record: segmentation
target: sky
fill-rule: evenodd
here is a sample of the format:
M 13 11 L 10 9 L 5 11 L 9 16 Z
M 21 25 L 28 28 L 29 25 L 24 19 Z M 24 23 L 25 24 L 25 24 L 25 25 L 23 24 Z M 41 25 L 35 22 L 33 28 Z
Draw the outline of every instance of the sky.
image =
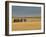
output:
M 12 14 L 15 18 L 15 16 L 20 17 L 30 17 L 41 16 L 41 7 L 33 7 L 21 6 L 12 6 Z

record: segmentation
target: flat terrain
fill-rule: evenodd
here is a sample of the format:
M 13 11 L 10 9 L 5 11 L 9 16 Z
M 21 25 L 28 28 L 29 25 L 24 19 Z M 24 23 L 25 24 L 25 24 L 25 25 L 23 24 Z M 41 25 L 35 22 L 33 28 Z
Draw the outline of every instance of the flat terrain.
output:
M 40 20 L 36 21 L 32 20 L 34 21 L 28 22 L 20 22 L 12 23 L 12 31 L 16 31 L 25 30 L 37 30 L 41 29 L 41 25 Z

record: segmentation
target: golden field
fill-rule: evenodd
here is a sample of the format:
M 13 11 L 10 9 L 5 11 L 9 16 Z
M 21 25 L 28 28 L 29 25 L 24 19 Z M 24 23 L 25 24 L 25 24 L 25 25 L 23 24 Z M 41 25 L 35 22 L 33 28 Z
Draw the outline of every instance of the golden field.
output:
M 40 18 L 32 18 L 34 19 L 30 18 L 25 18 L 29 20 L 30 19 L 32 21 L 28 22 L 13 22 L 12 25 L 12 31 L 17 31 L 28 30 L 37 30 L 41 29 L 41 23 Z

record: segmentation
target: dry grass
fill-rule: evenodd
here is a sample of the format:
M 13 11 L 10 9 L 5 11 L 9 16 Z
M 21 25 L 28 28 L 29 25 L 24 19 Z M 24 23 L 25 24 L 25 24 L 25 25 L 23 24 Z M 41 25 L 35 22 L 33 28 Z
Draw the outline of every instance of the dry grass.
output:
M 13 23 L 12 26 L 12 31 L 16 31 L 23 30 L 37 30 L 41 29 L 40 19 L 39 21 L 35 21 L 27 22 L 21 22 Z

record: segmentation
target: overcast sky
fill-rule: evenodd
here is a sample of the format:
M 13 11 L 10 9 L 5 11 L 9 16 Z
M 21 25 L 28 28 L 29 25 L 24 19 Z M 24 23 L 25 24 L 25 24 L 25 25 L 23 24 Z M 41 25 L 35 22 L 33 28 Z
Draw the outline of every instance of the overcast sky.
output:
M 12 14 L 15 18 L 15 16 L 22 17 L 24 17 L 27 16 L 25 17 L 32 16 L 30 17 L 39 16 L 41 15 L 41 7 L 31 7 L 19 6 L 12 6 Z

